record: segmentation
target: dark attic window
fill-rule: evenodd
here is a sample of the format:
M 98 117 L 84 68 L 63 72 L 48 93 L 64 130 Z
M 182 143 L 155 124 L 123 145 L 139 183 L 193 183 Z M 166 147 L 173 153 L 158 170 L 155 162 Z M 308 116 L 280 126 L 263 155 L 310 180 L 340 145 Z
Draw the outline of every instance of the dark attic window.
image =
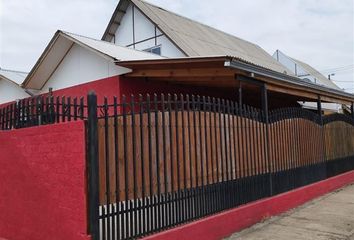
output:
M 161 45 L 157 46 L 155 46 L 144 50 L 144 51 L 152 53 L 157 55 L 161 55 Z

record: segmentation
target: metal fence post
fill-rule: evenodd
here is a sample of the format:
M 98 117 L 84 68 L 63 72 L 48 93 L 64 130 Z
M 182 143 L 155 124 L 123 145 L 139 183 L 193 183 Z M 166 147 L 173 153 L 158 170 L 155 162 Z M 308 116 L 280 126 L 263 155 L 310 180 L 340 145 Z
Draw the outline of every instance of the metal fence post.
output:
M 265 140 L 266 146 L 265 145 L 266 157 L 266 161 L 268 164 L 268 169 L 270 185 L 270 193 L 269 191 L 270 196 L 273 196 L 273 187 L 272 174 L 273 168 L 272 163 L 272 159 L 270 159 L 270 153 L 269 155 L 270 149 L 269 142 L 269 118 L 268 99 L 268 92 L 266 84 L 263 84 L 262 89 L 261 87 L 262 101 L 262 108 L 264 115 L 264 119 L 266 126 L 265 136 Z
M 92 240 L 99 240 L 99 191 L 98 187 L 99 183 L 98 168 L 99 168 L 98 159 L 98 132 L 97 127 L 98 123 L 97 114 L 97 96 L 92 90 L 87 97 L 88 112 L 87 131 L 87 142 L 88 146 L 87 150 L 88 156 L 88 201 L 89 209 L 88 213 L 89 217 L 89 231 L 92 237 Z
M 351 109 L 351 113 L 353 120 L 354 118 L 354 102 L 352 102 Z
M 324 171 L 323 175 L 320 175 L 322 179 L 320 180 L 326 179 L 328 175 L 327 172 L 328 172 L 327 168 L 328 168 L 326 160 L 326 152 L 325 139 L 324 128 L 323 119 L 322 108 L 321 97 L 322 96 L 318 95 L 317 104 L 317 109 L 320 123 L 321 129 L 321 137 L 322 155 L 321 157 L 324 164 Z

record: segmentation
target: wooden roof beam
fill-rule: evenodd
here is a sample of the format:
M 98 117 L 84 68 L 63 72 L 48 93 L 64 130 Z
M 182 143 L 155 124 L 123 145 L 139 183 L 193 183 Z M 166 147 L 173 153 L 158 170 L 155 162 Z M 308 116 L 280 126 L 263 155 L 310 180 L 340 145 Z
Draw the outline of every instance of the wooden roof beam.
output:
M 194 69 L 138 69 L 133 71 L 133 72 L 125 74 L 125 76 L 130 77 L 142 77 L 163 78 L 167 78 L 190 77 L 190 78 L 197 77 L 233 77 L 235 73 L 235 71 L 229 69 L 221 68 L 198 68 Z

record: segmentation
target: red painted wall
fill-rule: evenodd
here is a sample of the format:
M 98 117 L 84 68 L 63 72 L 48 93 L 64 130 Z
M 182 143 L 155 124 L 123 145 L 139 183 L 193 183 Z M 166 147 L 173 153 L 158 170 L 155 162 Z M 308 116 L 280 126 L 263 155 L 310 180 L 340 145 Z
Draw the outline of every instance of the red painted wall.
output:
M 110 103 L 113 96 L 117 96 L 119 99 L 124 94 L 128 99 L 131 94 L 137 95 L 140 94 L 149 94 L 153 95 L 154 93 L 159 94 L 163 93 L 166 94 L 191 94 L 203 96 L 211 96 L 232 99 L 236 97 L 233 90 L 227 91 L 215 88 L 197 87 L 193 86 L 169 84 L 165 82 L 153 82 L 138 78 L 127 78 L 123 76 L 116 76 L 94 81 L 84 84 L 82 84 L 67 88 L 53 91 L 53 96 L 64 96 L 79 97 L 84 96 L 86 100 L 87 93 L 92 89 L 96 92 L 98 99 L 98 104 L 102 104 L 104 95 L 108 97 Z
M 85 136 L 84 123 L 81 121 L 7 131 L 0 131 L 0 238 L 12 240 L 41 240 L 45 239 L 58 240 L 85 240 L 90 239 L 87 235 L 85 165 Z
M 78 85 L 71 87 L 53 91 L 53 96 L 59 96 L 59 97 L 63 96 L 80 97 L 84 97 L 85 101 L 88 93 L 92 90 L 97 94 L 98 100 L 98 104 L 102 104 L 103 102 L 103 97 L 106 96 L 110 98 L 114 96 L 118 97 L 120 93 L 119 84 L 119 76 L 113 76 L 115 77 L 111 77 L 98 80 L 83 84 Z
M 166 94 L 190 94 L 223 98 L 236 100 L 237 95 L 235 94 L 234 89 L 230 89 L 230 91 L 225 91 L 225 89 L 212 88 L 193 86 L 170 84 L 166 82 L 153 82 L 138 78 L 127 78 L 123 76 L 115 76 L 93 81 L 88 83 L 82 84 L 58 90 L 53 90 L 53 96 L 58 97 L 66 96 L 69 97 L 84 97 L 85 101 L 88 92 L 92 90 L 96 92 L 98 100 L 98 104 L 103 104 L 103 99 L 106 95 L 111 103 L 113 96 L 117 96 L 119 100 L 124 93 L 128 99 L 131 94 L 137 95 L 140 94 L 148 94 L 153 95 L 154 93 L 159 94 L 163 93 Z M 7 103 L 0 106 L 0 108 L 9 104 Z

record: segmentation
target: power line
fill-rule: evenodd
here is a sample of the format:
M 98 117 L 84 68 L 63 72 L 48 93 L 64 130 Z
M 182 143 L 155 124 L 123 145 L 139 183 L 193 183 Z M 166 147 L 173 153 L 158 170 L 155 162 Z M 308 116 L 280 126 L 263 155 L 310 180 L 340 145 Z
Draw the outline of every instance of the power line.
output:
M 354 68 L 354 64 L 350 64 L 352 65 L 339 66 L 339 67 L 330 68 L 319 70 L 321 72 L 327 72 L 334 71 L 338 71 L 346 69 L 352 69 Z

